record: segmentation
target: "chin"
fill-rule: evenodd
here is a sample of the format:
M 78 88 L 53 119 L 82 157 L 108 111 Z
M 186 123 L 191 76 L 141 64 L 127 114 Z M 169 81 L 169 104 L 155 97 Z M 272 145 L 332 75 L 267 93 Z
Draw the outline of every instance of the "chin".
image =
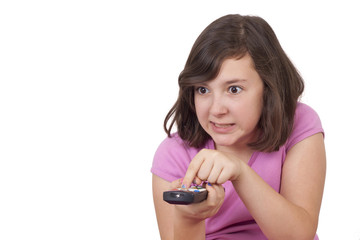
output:
M 214 137 L 213 139 L 216 145 L 223 146 L 230 146 L 235 145 L 238 141 L 233 140 L 235 139 L 230 138 L 218 137 Z
M 248 134 L 242 133 L 240 134 L 233 134 L 225 135 L 227 134 L 221 135 L 223 134 L 216 134 L 210 135 L 215 143 L 216 145 L 221 146 L 227 147 L 236 146 L 240 147 L 241 146 L 247 146 L 248 142 L 250 141 L 250 137 Z

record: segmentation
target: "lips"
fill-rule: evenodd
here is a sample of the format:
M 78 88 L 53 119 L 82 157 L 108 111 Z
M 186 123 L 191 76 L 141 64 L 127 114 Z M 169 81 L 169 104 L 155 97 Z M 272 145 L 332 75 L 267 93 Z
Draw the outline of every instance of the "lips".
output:
M 216 123 L 211 121 L 211 123 L 210 121 L 212 127 L 211 127 L 213 132 L 215 133 L 222 134 L 228 134 L 234 131 L 234 130 L 236 126 L 234 123 Z
M 235 124 L 224 124 L 211 122 L 215 127 L 220 128 L 227 128 L 232 126 Z

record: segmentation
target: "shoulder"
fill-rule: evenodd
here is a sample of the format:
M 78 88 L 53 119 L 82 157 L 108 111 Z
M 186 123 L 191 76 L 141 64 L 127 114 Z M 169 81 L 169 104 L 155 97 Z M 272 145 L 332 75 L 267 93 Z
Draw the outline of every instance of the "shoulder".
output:
M 177 133 L 173 133 L 170 137 L 166 137 L 160 144 L 155 154 L 155 157 L 168 156 L 166 157 L 171 156 L 175 157 L 178 156 L 183 157 L 183 155 L 187 155 L 188 152 L 191 151 L 191 147 L 189 147 L 187 143 L 182 139 L 180 137 Z
M 321 121 L 316 111 L 309 106 L 303 103 L 298 102 L 294 118 L 293 130 L 286 143 L 286 152 L 293 146 L 297 143 L 308 137 L 320 132 L 324 134 L 324 131 L 322 127 Z
M 316 111 L 311 107 L 308 105 L 304 103 L 298 102 L 297 105 L 295 114 L 295 118 L 296 117 L 300 118 L 299 117 L 313 116 L 317 115 Z
M 156 151 L 153 161 L 151 172 L 156 175 L 168 181 L 173 181 L 184 176 L 186 172 L 188 166 L 192 159 L 196 154 L 200 150 L 195 148 L 189 147 L 187 143 L 183 139 L 182 140 L 176 132 L 169 137 L 165 138 L 161 143 Z
M 179 136 L 176 132 L 169 137 L 166 137 L 160 144 L 157 151 L 166 150 L 164 151 L 168 150 L 169 147 L 177 147 L 175 148 L 183 147 L 185 143 L 184 142 Z

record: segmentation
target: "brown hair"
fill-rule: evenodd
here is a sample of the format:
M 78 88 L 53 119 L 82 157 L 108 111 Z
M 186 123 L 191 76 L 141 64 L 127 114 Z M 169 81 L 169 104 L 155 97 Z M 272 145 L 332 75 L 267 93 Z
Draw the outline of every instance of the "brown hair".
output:
M 217 75 L 224 60 L 230 58 L 241 58 L 247 53 L 251 56 L 255 69 L 260 76 L 264 84 L 263 101 L 263 110 L 257 127 L 262 131 L 257 141 L 247 144 L 255 150 L 271 152 L 279 149 L 287 140 L 292 130 L 295 111 L 298 99 L 302 93 L 304 88 L 303 80 L 283 50 L 274 32 L 267 22 L 260 17 L 235 15 L 226 15 L 214 21 L 199 35 L 192 48 L 184 68 L 178 77 L 179 91 L 178 99 L 167 115 L 164 121 L 164 129 L 170 138 L 172 126 L 176 123 L 179 136 L 193 147 L 202 147 L 210 137 L 202 128 L 197 118 L 194 103 L 194 85 L 214 79 Z M 168 126 L 169 119 L 173 118 Z

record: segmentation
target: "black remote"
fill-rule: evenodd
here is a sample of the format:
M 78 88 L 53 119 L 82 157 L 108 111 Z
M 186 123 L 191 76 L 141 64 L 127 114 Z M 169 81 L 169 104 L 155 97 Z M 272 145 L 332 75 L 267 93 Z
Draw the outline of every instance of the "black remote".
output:
M 171 204 L 183 205 L 187 205 L 193 203 L 197 203 L 202 201 L 206 199 L 207 197 L 208 192 L 207 192 L 206 188 L 199 186 L 193 186 L 187 189 L 185 188 L 179 188 L 169 191 L 165 191 L 163 194 L 163 200 Z

